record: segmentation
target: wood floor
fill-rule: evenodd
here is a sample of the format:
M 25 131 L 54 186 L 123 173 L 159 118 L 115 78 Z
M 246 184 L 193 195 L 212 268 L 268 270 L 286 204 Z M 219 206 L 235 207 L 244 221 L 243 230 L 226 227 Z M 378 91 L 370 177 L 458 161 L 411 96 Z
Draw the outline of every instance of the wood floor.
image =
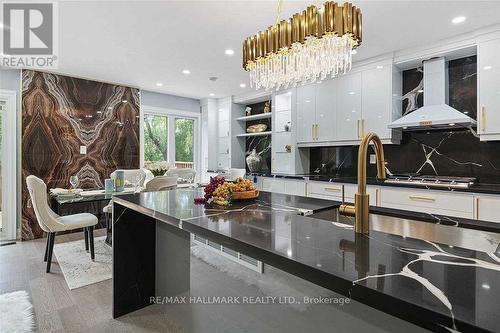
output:
M 153 305 L 117 319 L 111 317 L 112 287 L 111 280 L 101 282 L 73 290 L 69 290 L 54 255 L 50 274 L 45 273 L 45 265 L 43 258 L 45 247 L 45 238 L 0 247 L 0 294 L 18 290 L 26 290 L 30 294 L 34 307 L 38 332 L 232 332 L 393 332 L 421 332 L 420 328 L 355 302 L 341 308 L 329 305 L 312 306 L 305 311 L 299 311 L 286 305 L 247 305 L 243 306 L 225 305 Z M 227 274 L 193 257 L 191 261 L 191 295 L 199 296 L 246 295 L 263 295 L 259 289 Z M 83 238 L 83 232 L 56 236 L 56 244 Z M 95 237 L 104 235 L 104 230 L 96 230 Z M 303 281 L 304 286 L 309 282 Z

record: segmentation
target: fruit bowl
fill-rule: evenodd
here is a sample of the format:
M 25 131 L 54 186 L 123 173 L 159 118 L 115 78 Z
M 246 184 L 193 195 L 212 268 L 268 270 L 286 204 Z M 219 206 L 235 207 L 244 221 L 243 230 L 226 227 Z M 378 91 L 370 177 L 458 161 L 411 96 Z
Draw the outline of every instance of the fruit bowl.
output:
M 250 191 L 246 191 L 232 192 L 231 199 L 234 200 L 245 200 L 254 199 L 258 197 L 259 195 L 259 191 L 257 190 L 248 190 Z

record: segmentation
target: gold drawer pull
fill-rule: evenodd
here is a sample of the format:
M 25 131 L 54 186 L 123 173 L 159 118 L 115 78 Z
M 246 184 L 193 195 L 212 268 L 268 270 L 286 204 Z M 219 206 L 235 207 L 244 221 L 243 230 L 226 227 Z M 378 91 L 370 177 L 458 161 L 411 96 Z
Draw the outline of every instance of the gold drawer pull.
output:
M 485 106 L 482 106 L 481 109 L 481 132 L 484 133 L 486 128 L 486 119 L 485 110 Z
M 430 202 L 434 202 L 437 200 L 434 198 L 430 197 L 418 196 L 414 196 L 410 195 L 409 198 L 409 199 L 414 200 L 426 201 Z
M 325 187 L 324 190 L 330 192 L 340 192 L 341 190 L 341 188 Z

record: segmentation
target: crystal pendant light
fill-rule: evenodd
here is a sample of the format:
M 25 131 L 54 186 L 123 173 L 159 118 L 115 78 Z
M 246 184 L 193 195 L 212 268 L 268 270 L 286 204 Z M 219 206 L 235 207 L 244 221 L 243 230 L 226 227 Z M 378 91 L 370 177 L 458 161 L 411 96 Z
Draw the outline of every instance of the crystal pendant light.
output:
M 315 6 L 310 6 L 301 13 L 297 13 L 287 20 L 278 21 L 275 25 L 248 38 L 243 43 L 243 68 L 249 72 L 251 86 L 256 88 L 275 89 L 285 88 L 302 83 L 312 82 L 344 74 L 351 69 L 352 57 L 352 51 L 360 45 L 362 38 L 362 17 L 360 9 L 349 3 L 339 4 L 329 1 L 319 8 Z M 278 5 L 278 18 L 281 10 L 281 0 Z

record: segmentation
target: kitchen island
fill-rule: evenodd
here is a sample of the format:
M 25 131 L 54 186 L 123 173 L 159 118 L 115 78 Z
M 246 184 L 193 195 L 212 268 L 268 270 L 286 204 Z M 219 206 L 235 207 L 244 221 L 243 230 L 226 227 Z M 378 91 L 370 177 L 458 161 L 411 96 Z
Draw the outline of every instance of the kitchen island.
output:
M 201 189 L 181 189 L 172 191 L 141 193 L 114 198 L 113 245 L 113 317 L 118 317 L 151 304 L 151 296 L 176 296 L 189 290 L 190 233 L 193 233 L 270 265 L 392 315 L 434 331 L 450 329 L 461 331 L 500 331 L 500 323 L 497 319 L 500 273 L 499 235 L 484 232 L 486 244 L 481 250 L 457 246 L 462 238 L 477 237 L 479 231 L 421 222 L 433 240 L 413 238 L 406 235 L 372 230 L 368 236 L 355 234 L 347 218 L 338 216 L 336 209 L 340 203 L 332 201 L 263 192 L 257 200 L 236 203 L 227 208 L 207 205 L 195 205 L 193 199 L 201 195 Z M 435 242 L 436 236 L 443 232 L 443 228 L 456 228 L 453 242 Z

